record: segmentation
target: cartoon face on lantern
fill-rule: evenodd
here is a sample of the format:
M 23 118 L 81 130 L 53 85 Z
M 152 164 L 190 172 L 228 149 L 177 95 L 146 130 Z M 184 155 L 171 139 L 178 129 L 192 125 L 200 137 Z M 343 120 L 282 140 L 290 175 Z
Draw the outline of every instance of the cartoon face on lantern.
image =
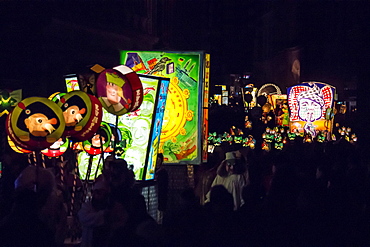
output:
M 105 75 L 107 84 L 106 85 L 106 97 L 102 97 L 100 98 L 103 104 L 104 103 L 108 108 L 112 107 L 114 112 L 119 112 L 124 108 L 128 109 L 131 102 L 131 100 L 125 98 L 122 87 L 126 84 L 125 80 L 116 73 L 112 72 L 114 73 L 107 72 Z
M 18 146 L 24 149 L 31 150 L 41 150 L 49 147 L 62 136 L 65 126 L 62 111 L 56 103 L 46 98 L 38 97 L 31 97 L 23 100 L 19 103 L 17 105 L 8 117 L 6 122 L 8 135 L 13 142 Z
M 49 149 L 58 149 L 66 142 L 62 139 L 64 138 L 60 138 L 50 146 Z
M 306 82 L 299 85 L 294 86 L 287 89 L 289 109 L 289 126 L 291 132 L 299 132 L 299 135 L 306 133 L 311 135 L 311 137 L 315 137 L 319 131 L 328 130 L 330 133 L 332 128 L 332 123 L 325 119 L 328 109 L 332 108 L 335 92 L 335 88 L 327 84 L 318 82 Z
M 83 115 L 86 111 L 86 109 L 84 108 L 80 109 L 78 106 L 74 105 L 73 105 L 69 107 L 63 112 L 63 114 L 66 124 L 66 126 L 74 126 L 83 119 L 82 113 Z
M 323 97 L 320 91 L 316 85 L 312 89 L 305 91 L 304 91 L 299 94 L 297 98 L 298 104 L 298 115 L 301 120 L 308 122 L 313 122 L 322 118 L 323 112 L 324 102 Z
M 123 96 L 122 88 L 121 88 L 117 85 L 113 83 L 107 83 L 106 89 L 107 93 L 107 99 L 110 103 L 114 105 L 118 104 Z
M 143 145 L 147 143 L 149 138 L 150 126 L 150 121 L 144 118 L 139 118 L 137 119 L 136 119 L 132 127 L 132 131 L 133 141 L 135 145 Z
M 52 132 L 56 129 L 52 126 L 57 124 L 57 119 L 55 118 L 47 119 L 49 118 L 45 115 L 41 113 L 35 113 L 30 116 L 24 120 L 26 127 L 29 131 L 30 134 L 34 136 L 39 136 L 44 137 L 52 133 Z
M 100 148 L 102 143 L 103 145 L 105 142 L 105 138 L 102 134 L 102 137 L 101 135 L 97 133 L 98 134 L 96 134 L 92 137 L 91 142 L 92 146 L 97 147 L 95 148 Z

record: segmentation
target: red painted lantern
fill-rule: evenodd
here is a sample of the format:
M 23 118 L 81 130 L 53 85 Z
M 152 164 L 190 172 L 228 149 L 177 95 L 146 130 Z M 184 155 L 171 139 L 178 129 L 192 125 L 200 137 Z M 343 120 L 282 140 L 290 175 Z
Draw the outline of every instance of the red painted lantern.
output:
M 140 79 L 136 73 L 130 68 L 124 65 L 120 65 L 111 69 L 107 69 L 102 72 L 99 76 L 97 82 L 97 96 L 103 107 L 109 112 L 115 115 L 119 116 L 138 109 L 142 103 L 143 97 L 143 88 Z

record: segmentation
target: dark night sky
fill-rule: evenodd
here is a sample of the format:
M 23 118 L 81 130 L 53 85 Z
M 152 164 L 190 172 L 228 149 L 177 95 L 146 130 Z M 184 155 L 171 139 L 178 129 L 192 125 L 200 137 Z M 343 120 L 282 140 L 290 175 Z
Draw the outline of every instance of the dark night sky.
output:
M 2 71 L 0 78 L 1 87 L 21 87 L 28 90 L 24 94 L 36 94 L 40 96 L 46 96 L 56 90 L 63 90 L 62 75 L 73 72 L 77 67 L 102 62 L 89 60 L 100 58 L 95 54 L 105 52 L 114 58 L 116 50 L 108 47 L 93 45 L 95 41 L 74 33 L 66 39 L 56 39 L 51 36 L 59 30 L 50 31 L 50 24 L 55 18 L 90 28 L 112 31 L 119 30 L 125 18 L 119 12 L 125 5 L 101 4 L 65 4 L 51 4 L 29 3 L 20 5 L 0 2 L 0 26 L 1 30 L 0 47 L 0 64 Z M 368 44 L 365 39 L 369 21 L 369 4 L 364 1 L 349 2 L 328 1 L 312 2 L 301 1 L 297 6 L 296 23 L 294 23 L 296 38 L 289 41 L 292 43 L 272 44 L 276 48 L 286 48 L 297 45 L 303 48 L 303 57 L 301 71 L 302 77 L 329 82 L 358 81 L 362 64 L 366 63 L 368 58 L 365 54 Z M 175 49 L 205 50 L 211 53 L 211 62 L 212 80 L 219 82 L 229 74 L 252 70 L 254 61 L 259 58 L 254 53 L 255 32 L 253 28 L 269 5 L 282 8 L 275 21 L 284 23 L 284 6 L 274 2 L 259 4 L 254 1 L 221 1 L 204 4 L 191 5 L 189 1 L 180 1 L 183 8 L 176 11 L 183 16 L 173 25 L 184 28 L 178 29 Z M 202 14 L 211 16 L 207 24 Z M 212 6 L 211 11 L 205 12 L 207 6 Z M 204 26 L 212 26 L 214 29 L 207 30 Z M 112 65 L 119 61 L 112 58 Z M 199 8 L 194 13 L 194 7 Z M 191 38 L 184 40 L 185 36 Z M 273 35 L 284 35 L 278 33 Z

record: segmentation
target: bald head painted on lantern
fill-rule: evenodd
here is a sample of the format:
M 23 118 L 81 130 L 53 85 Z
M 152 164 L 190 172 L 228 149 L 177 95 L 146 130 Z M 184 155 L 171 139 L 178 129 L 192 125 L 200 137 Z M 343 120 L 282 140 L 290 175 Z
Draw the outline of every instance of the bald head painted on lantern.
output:
M 299 118 L 303 121 L 309 122 L 313 122 L 317 120 L 321 119 L 323 113 L 324 103 L 323 97 L 321 91 L 317 86 L 316 83 L 313 87 L 306 91 L 301 92 L 298 96 L 297 98 L 298 106 L 298 114 Z

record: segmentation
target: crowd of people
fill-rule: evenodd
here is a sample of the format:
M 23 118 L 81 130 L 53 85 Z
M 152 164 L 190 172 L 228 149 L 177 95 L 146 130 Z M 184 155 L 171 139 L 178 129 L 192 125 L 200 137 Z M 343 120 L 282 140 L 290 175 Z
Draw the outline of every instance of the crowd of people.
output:
M 241 183 L 239 179 L 233 179 L 233 186 L 227 181 L 234 172 L 225 174 L 224 170 L 219 169 L 223 166 L 207 167 L 199 172 L 197 195 L 206 202 L 202 208 L 204 215 L 208 215 L 208 220 L 202 220 L 197 224 L 203 224 L 200 239 L 206 242 L 201 245 L 212 246 L 370 246 L 369 196 L 369 182 L 367 158 L 357 146 L 352 145 L 346 141 L 322 143 L 304 143 L 299 140 L 283 151 L 277 150 L 270 152 L 249 149 L 241 150 L 245 157 L 248 173 L 241 171 L 235 173 L 247 178 L 247 183 Z M 209 161 L 220 163 L 217 152 Z M 242 198 L 240 207 L 235 201 L 235 196 Z M 241 184 L 244 184 L 240 193 L 235 194 Z M 202 192 L 210 190 L 207 194 Z M 221 177 L 223 182 L 219 183 Z
M 175 209 L 168 208 L 167 201 L 168 186 L 170 177 L 160 159 L 156 174 L 158 189 L 158 217 L 154 218 L 148 214 L 145 199 L 136 185 L 134 175 L 123 159 L 107 160 L 103 172 L 92 184 L 91 193 L 76 210 L 75 223 L 81 224 L 80 242 L 77 246 L 370 246 L 369 188 L 368 164 L 361 150 L 347 142 L 312 143 L 294 142 L 287 149 L 268 152 L 257 149 L 228 147 L 226 151 L 220 147 L 209 157 L 208 162 L 203 164 L 196 169 L 195 187 L 190 187 L 183 190 L 180 196 L 179 207 Z M 2 237 L 0 246 L 65 246 L 65 237 L 68 230 L 68 208 L 54 170 L 28 165 L 26 160 L 19 160 L 6 175 L 14 175 L 2 178 L 1 188 L 14 183 L 14 191 L 2 190 L 0 229 Z M 7 196 L 9 200 L 2 200 Z

